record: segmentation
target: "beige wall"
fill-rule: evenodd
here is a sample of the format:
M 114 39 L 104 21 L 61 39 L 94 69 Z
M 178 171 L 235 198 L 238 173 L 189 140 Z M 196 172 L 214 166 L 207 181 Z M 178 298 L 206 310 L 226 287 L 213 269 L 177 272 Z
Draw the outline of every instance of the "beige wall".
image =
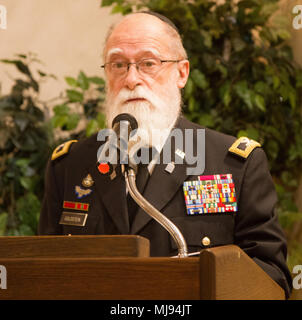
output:
M 39 58 L 44 62 L 43 70 L 58 76 L 58 81 L 52 80 L 43 85 L 41 94 L 42 98 L 48 99 L 57 95 L 65 84 L 64 76 L 76 76 L 80 69 L 89 75 L 97 75 L 102 76 L 102 72 L 99 67 L 102 63 L 101 54 L 104 37 L 109 27 L 119 16 L 110 14 L 110 8 L 100 8 L 100 0 L 0 0 L 0 4 L 7 7 L 7 30 L 0 29 L 0 58 L 13 58 L 14 54 L 32 52 L 37 53 Z M 9 79 L 15 75 L 13 66 L 0 63 L 0 79 L 3 94 L 8 92 L 13 82 Z
M 15 53 L 26 53 L 30 51 L 37 53 L 39 58 L 46 64 L 42 69 L 58 76 L 58 81 L 52 80 L 42 86 L 42 98 L 48 99 L 57 95 L 65 84 L 63 76 L 76 76 L 80 69 L 89 75 L 103 75 L 98 66 L 102 63 L 100 55 L 105 35 L 110 24 L 120 18 L 118 15 L 111 15 L 109 8 L 100 8 L 100 0 L 0 0 L 0 4 L 5 5 L 8 13 L 7 30 L 0 29 L 0 58 L 12 58 Z M 0 64 L 0 82 L 2 86 L 2 93 L 8 93 L 12 83 L 11 79 L 15 75 L 13 67 Z M 302 29 L 296 31 L 291 27 L 293 35 L 292 43 L 296 60 L 302 65 Z M 302 4 L 302 0 L 283 0 L 283 6 L 282 11 L 292 20 L 291 10 L 295 4 Z

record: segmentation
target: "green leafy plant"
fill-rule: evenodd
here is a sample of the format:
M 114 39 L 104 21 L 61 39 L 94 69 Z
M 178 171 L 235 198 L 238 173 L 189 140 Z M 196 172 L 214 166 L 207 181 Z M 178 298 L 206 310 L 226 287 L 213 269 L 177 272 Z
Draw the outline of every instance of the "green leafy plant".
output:
M 76 130 L 72 135 L 75 138 L 79 138 L 91 135 L 100 129 L 105 128 L 105 115 L 100 111 L 105 98 L 105 82 L 102 78 L 94 76 L 95 77 L 89 77 L 82 71 L 80 71 L 77 78 L 69 77 L 65 77 L 66 82 L 69 86 L 59 104 L 53 107 L 54 115 L 52 119 L 52 125 L 56 128 L 60 128 L 64 131 L 69 131 Z M 78 127 L 81 120 L 85 125 L 85 129 Z
M 2 63 L 14 65 L 20 73 L 19 77 L 15 82 L 9 94 L 0 97 L 0 214 L 0 235 L 28 235 L 35 234 L 37 228 L 38 216 L 40 209 L 40 200 L 43 195 L 43 180 L 45 165 L 50 154 L 53 141 L 52 131 L 44 116 L 43 107 L 39 102 L 40 82 L 49 77 L 55 77 L 52 75 L 48 75 L 40 70 L 35 70 L 35 76 L 28 65 L 39 62 L 34 54 L 25 55 L 21 54 L 16 56 L 16 59 L 6 59 L 0 60 Z
M 0 228 L 0 235 L 36 235 L 38 222 L 44 190 L 44 173 L 47 162 L 54 148 L 64 140 L 89 136 L 105 126 L 105 117 L 100 111 L 100 107 L 104 99 L 104 90 L 105 84 L 103 79 L 98 77 L 87 77 L 84 72 L 80 71 L 77 79 L 70 77 L 64 78 L 70 87 L 49 101 L 42 101 L 39 96 L 41 84 L 49 78 L 57 78 L 53 75 L 46 73 L 37 68 L 32 68 L 33 64 L 42 64 L 35 55 L 31 53 L 27 55 L 21 54 L 16 55 L 16 59 L 2 59 L 0 62 L 13 65 L 20 73 L 8 95 L 0 96 Z M 54 114 L 50 119 L 49 115 L 52 110 Z M 53 106 L 53 101 L 60 102 Z

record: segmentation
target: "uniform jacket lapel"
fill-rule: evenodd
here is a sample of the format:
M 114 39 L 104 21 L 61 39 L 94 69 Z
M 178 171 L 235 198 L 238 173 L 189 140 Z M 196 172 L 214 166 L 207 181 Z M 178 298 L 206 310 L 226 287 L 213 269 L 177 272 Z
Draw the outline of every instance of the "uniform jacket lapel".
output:
M 106 176 L 99 173 L 97 167 L 97 162 L 91 164 L 88 170 L 91 174 L 95 183 L 96 190 L 101 200 L 106 208 L 114 223 L 122 234 L 136 234 L 152 219 L 143 209 L 139 208 L 130 229 L 129 223 L 126 196 L 126 186 L 124 176 L 119 173 L 115 179 L 111 180 L 109 176 Z M 143 196 L 157 209 L 161 211 L 165 206 L 173 197 L 188 177 L 187 172 L 188 166 L 184 158 L 183 164 L 175 164 L 175 168 L 173 172 L 169 173 L 165 171 L 167 164 L 160 161 L 162 163 L 156 165 L 150 178 L 149 179 L 145 188 Z M 187 120 L 180 118 L 179 119 L 174 127 L 182 130 L 184 137 L 184 129 L 188 128 Z M 175 154 L 175 146 L 173 142 L 171 145 L 171 151 L 172 159 Z M 162 151 L 161 153 L 161 160 L 162 158 Z
M 161 211 L 165 206 L 171 199 L 182 185 L 187 177 L 187 165 L 184 158 L 183 164 L 175 164 L 175 168 L 172 173 L 168 173 L 165 169 L 167 165 L 162 162 L 163 154 L 162 150 L 160 164 L 156 165 L 152 174 L 148 181 L 144 191 L 143 195 L 157 210 Z M 139 208 L 135 217 L 133 223 L 131 227 L 131 234 L 135 234 L 139 232 L 152 218 L 141 208 Z M 175 152 L 175 144 L 171 143 L 171 153 L 172 159 Z M 180 118 L 175 127 L 182 129 L 182 119 Z
M 183 182 L 187 177 L 186 170 L 186 166 L 176 165 L 174 170 L 172 174 L 165 171 L 166 165 L 162 164 L 157 164 L 148 182 L 143 195 L 157 210 L 161 211 L 181 186 Z M 139 232 L 152 218 L 141 208 L 139 208 L 131 228 L 131 234 L 135 234 Z
M 95 161 L 88 170 L 91 172 L 92 177 L 95 182 L 95 187 L 98 195 L 106 208 L 113 222 L 117 227 L 121 234 L 129 234 L 130 230 L 127 209 L 126 194 L 125 179 L 119 171 L 115 179 L 111 180 L 109 176 L 100 173 L 97 168 L 97 162 Z

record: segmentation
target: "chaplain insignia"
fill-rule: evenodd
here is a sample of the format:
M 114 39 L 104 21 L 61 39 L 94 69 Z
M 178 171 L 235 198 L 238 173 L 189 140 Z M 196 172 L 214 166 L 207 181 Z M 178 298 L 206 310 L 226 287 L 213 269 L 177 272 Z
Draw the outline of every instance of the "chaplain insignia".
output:
M 83 189 L 79 186 L 75 186 L 75 192 L 77 196 L 78 199 L 80 199 L 91 194 L 92 190 L 90 189 Z
M 165 171 L 171 174 L 171 172 L 172 174 L 175 168 L 175 166 L 174 162 L 170 162 L 170 164 L 169 162 L 165 168 Z
M 238 155 L 246 159 L 250 154 L 256 147 L 261 147 L 260 143 L 246 137 L 239 137 L 241 138 L 237 139 L 229 149 L 230 152 L 234 154 Z
M 77 140 L 70 140 L 60 145 L 53 151 L 52 155 L 51 160 L 54 160 L 60 157 L 65 154 L 69 151 L 71 144 L 77 142 Z
M 88 174 L 82 181 L 82 185 L 85 187 L 91 187 L 94 183 L 94 182 L 90 174 Z
M 234 183 L 232 178 L 232 174 L 216 174 L 218 175 L 199 176 L 197 181 L 185 181 L 183 185 L 184 196 L 188 215 L 219 213 L 232 213 L 237 211 L 237 203 Z

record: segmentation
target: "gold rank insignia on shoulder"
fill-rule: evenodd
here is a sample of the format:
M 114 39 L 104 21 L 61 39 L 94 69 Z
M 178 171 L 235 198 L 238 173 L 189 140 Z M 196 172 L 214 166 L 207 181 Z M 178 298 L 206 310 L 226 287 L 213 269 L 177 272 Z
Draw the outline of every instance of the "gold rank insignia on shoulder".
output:
M 70 147 L 72 143 L 74 143 L 78 141 L 79 140 L 70 140 L 60 145 L 53 151 L 52 155 L 51 160 L 54 160 L 58 158 L 67 153 L 68 153 Z
M 246 137 L 240 137 L 235 141 L 229 149 L 230 152 L 240 156 L 246 159 L 250 154 L 256 147 L 261 147 L 260 143 L 257 143 L 259 142 L 253 140 Z

